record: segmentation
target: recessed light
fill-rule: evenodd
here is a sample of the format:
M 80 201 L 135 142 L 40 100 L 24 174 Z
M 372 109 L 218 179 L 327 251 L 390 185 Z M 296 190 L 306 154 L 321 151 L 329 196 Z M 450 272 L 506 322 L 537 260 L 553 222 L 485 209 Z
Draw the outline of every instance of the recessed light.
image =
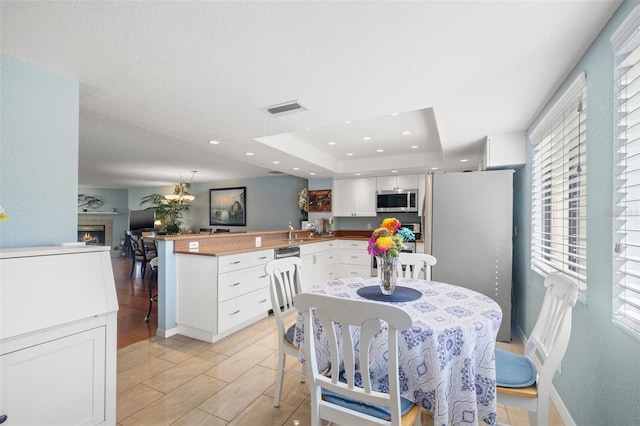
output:
M 293 170 L 297 170 L 295 171 L 299 170 L 299 167 L 294 167 Z
M 312 176 L 316 174 L 315 172 L 310 172 L 309 175 L 313 175 Z
M 275 164 L 279 164 L 280 162 L 277 160 L 275 160 L 271 163 Z
M 345 155 L 349 156 L 353 156 L 355 154 L 351 153 L 348 153 Z
M 361 176 L 362 173 L 355 173 L 356 176 Z
M 396 173 L 399 171 L 396 170 L 392 170 L 391 173 Z
M 349 120 L 350 121 L 345 121 L 344 124 L 350 124 L 353 122 Z
M 306 128 L 303 130 L 308 131 L 312 130 L 310 129 L 312 128 Z
M 219 144 L 220 142 L 216 140 L 210 140 L 209 143 L 215 145 Z
M 466 159 L 461 159 L 460 162 L 467 162 L 470 160 Z
M 438 170 L 438 167 L 432 167 L 431 170 Z
M 380 153 L 384 152 L 384 149 L 377 149 L 376 152 Z
M 255 154 L 252 152 L 246 152 L 245 155 L 249 156 L 253 156 Z
M 401 134 L 404 136 L 412 134 L 411 133 L 411 131 L 403 131 Z
M 366 136 L 362 138 L 364 139 L 362 140 L 368 141 L 372 139 L 371 137 L 367 136 Z
M 416 149 L 420 146 L 416 145 L 414 145 L 409 148 L 413 149 Z
M 394 116 L 395 116 L 399 114 L 398 112 L 394 112 L 396 113 L 392 113 L 389 115 Z
M 329 143 L 327 144 L 332 146 L 336 144 L 334 141 L 330 141 L 331 142 L 327 142 Z

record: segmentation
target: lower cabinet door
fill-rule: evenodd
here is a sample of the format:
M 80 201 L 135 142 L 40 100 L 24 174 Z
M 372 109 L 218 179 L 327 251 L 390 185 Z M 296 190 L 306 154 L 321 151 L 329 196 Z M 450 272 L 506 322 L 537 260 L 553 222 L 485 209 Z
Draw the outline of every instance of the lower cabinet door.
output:
M 93 425 L 105 423 L 105 377 L 106 373 L 105 344 L 105 327 L 100 327 L 43 343 L 0 356 L 0 415 L 7 415 L 7 424 L 14 425 Z

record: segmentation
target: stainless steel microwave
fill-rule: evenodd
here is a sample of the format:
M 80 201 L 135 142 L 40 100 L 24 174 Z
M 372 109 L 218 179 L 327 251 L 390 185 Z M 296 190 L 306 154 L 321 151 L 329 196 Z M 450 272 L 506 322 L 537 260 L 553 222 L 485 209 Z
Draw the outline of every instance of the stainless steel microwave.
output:
M 376 212 L 418 212 L 418 192 L 415 188 L 411 190 L 377 190 L 377 199 Z

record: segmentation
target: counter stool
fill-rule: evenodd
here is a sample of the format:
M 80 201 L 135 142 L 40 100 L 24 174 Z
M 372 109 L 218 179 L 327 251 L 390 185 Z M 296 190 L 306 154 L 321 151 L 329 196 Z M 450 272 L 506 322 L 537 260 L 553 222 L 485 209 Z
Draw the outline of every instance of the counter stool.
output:
M 154 295 L 154 291 L 157 291 L 158 267 L 158 257 L 154 257 L 149 263 L 151 271 L 149 278 L 148 286 L 149 294 L 149 307 L 148 312 L 145 318 L 145 322 L 148 322 L 151 314 L 152 306 L 154 301 L 157 302 L 158 295 L 156 292 Z

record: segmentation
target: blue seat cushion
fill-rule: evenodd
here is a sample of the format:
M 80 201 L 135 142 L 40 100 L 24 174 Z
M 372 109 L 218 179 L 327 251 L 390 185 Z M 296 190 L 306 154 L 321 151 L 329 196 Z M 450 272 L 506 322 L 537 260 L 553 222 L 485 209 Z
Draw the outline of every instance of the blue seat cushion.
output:
M 294 340 L 295 336 L 295 324 L 293 325 L 287 329 L 285 337 L 288 342 L 295 346 Z
M 382 405 L 367 403 L 357 400 L 349 398 L 326 389 L 322 388 L 322 394 L 325 400 L 325 401 L 378 418 L 385 420 L 389 420 L 391 417 L 391 411 L 389 407 Z M 413 408 L 414 403 L 402 397 L 401 396 L 400 407 L 401 416 L 405 414 Z M 341 372 L 339 381 L 346 383 L 346 380 Z
M 537 374 L 535 369 L 530 360 L 523 356 L 518 354 L 495 348 L 496 379 L 496 385 L 501 387 L 520 388 L 533 385 L 536 381 Z

